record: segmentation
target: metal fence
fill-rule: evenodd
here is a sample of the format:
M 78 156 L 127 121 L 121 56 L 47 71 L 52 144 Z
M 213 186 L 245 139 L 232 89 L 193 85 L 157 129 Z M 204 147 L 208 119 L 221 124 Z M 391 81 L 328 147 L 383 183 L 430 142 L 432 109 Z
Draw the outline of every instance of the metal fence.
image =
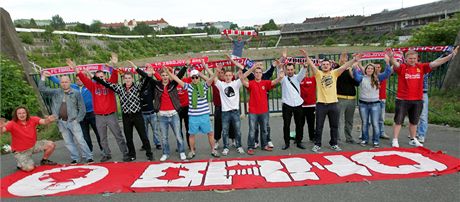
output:
M 435 90 L 441 88 L 447 72 L 448 66 L 448 62 L 431 72 L 428 82 L 429 86 L 429 94 Z M 269 92 L 269 109 L 270 113 L 275 112 L 281 112 L 282 105 L 281 96 L 281 86 L 279 84 Z M 390 105 L 390 109 L 396 98 L 397 82 L 397 75 L 393 74 L 387 81 L 387 105 Z M 247 114 L 248 112 L 248 106 L 249 96 L 246 89 L 243 87 L 240 91 L 240 108 L 242 113 Z M 435 60 L 442 55 L 442 53 L 436 52 L 423 52 L 419 54 L 419 62 L 427 62 Z M 338 61 L 341 54 L 320 54 L 318 58 L 326 58 L 330 60 Z M 50 107 L 51 102 L 50 97 L 41 94 L 49 113 L 51 112 Z M 258 62 L 262 62 L 268 69 L 275 58 L 268 58 L 270 59 L 256 60 Z M 59 86 L 53 83 L 48 79 L 44 83 L 53 88 L 58 88 Z M 208 100 L 210 101 L 211 109 L 213 109 L 212 96 L 212 91 L 208 90 Z M 37 84 L 40 78 L 38 74 L 31 74 Z M 117 113 L 120 118 L 121 116 L 121 108 L 117 97 L 118 110 Z M 370 60 L 365 62 L 383 63 L 383 60 Z M 69 75 L 72 81 L 76 80 L 74 74 Z M 277 72 L 275 71 L 271 79 L 277 78 Z M 297 72 L 301 67 L 301 65 L 296 65 Z M 136 74 L 135 78 L 136 82 L 139 78 Z M 351 52 L 349 56 L 351 58 Z M 121 79 L 119 79 L 120 83 Z

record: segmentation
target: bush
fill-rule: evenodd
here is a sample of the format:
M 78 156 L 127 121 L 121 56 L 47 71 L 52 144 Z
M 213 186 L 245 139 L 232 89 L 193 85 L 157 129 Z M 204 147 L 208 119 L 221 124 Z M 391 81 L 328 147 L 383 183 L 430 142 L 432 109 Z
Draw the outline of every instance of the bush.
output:
M 331 37 L 326 38 L 323 43 L 323 44 L 327 46 L 330 46 L 337 43 L 335 39 Z
M 429 123 L 447 125 L 454 127 L 460 127 L 460 101 L 459 103 L 460 97 L 460 88 L 455 90 L 445 91 L 433 91 L 429 97 Z
M 34 41 L 34 37 L 32 33 L 21 32 L 20 34 L 19 32 L 19 36 L 22 42 L 26 44 L 33 45 Z

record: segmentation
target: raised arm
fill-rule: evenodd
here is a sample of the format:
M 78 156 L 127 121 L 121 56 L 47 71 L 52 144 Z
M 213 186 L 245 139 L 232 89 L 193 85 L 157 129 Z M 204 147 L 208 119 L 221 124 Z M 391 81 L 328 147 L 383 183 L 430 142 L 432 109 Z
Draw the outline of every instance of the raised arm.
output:
M 280 82 L 284 77 L 285 76 L 284 71 L 280 71 L 278 74 L 277 78 L 271 81 L 271 86 L 274 86 Z
M 353 66 L 353 78 L 356 82 L 361 83 L 361 82 L 363 78 L 363 72 L 361 68 L 355 63 Z
M 99 78 L 100 77 L 93 76 L 93 78 L 92 79 L 101 84 L 107 88 L 108 88 L 114 91 L 115 92 L 119 93 L 120 92 L 119 89 L 120 91 L 119 85 L 115 83 L 107 82 Z
M 230 56 L 230 55 L 227 54 L 226 56 L 228 60 L 230 60 L 232 63 L 233 64 L 239 68 L 241 70 L 245 69 L 243 68 L 245 67 L 241 64 L 233 60 Z
M 218 77 L 217 76 L 218 72 L 222 71 L 223 65 L 222 63 L 218 63 L 217 65 L 216 63 L 216 72 L 213 76 L 213 81 L 216 82 L 218 81 Z
M 44 82 L 48 76 L 49 77 L 51 74 L 49 72 L 45 71 L 43 71 L 41 75 L 41 78 L 38 83 L 38 87 L 40 92 L 47 95 L 52 95 L 58 92 L 60 90 L 58 89 L 53 89 L 49 87 L 46 86 Z
M 243 86 L 248 87 L 249 87 L 249 84 L 247 79 L 246 79 L 248 75 L 252 73 L 257 67 L 261 66 L 261 64 L 260 63 L 256 63 L 254 66 L 254 67 L 251 68 L 243 74 L 241 74 L 242 72 L 241 68 L 239 71 L 238 71 L 240 79 L 243 85 Z
M 436 59 L 435 61 L 430 62 L 430 64 L 429 64 L 432 69 L 437 69 L 438 67 L 452 59 L 457 54 L 458 50 L 458 49 L 460 46 L 457 46 L 452 52 L 452 53 L 445 57 Z
M 46 125 L 55 121 L 56 119 L 57 118 L 53 115 L 48 115 L 50 116 L 45 116 L 45 118 L 40 119 L 39 122 L 40 125 Z
M 385 51 L 387 56 L 390 58 L 390 63 L 393 67 L 395 69 L 399 69 L 400 65 L 399 61 L 398 63 L 397 61 L 394 57 L 394 53 L 392 49 L 391 48 L 387 48 Z
M 253 38 L 252 34 L 246 41 L 246 42 L 250 42 Z
M 381 81 L 385 80 L 389 78 L 392 72 L 392 69 L 390 65 L 390 59 L 388 55 L 385 55 L 385 59 L 384 57 L 385 63 L 385 71 L 382 73 L 378 74 L 378 78 L 380 82 Z
M 184 87 L 185 83 L 175 75 L 172 73 L 171 72 L 168 67 L 163 66 L 163 70 L 170 76 L 170 78 L 177 82 L 179 86 L 180 85 L 182 87 Z
M 227 33 L 225 35 L 227 39 L 230 39 L 228 40 L 233 41 L 233 37 L 232 39 Z
M 300 51 L 304 57 L 305 57 L 306 61 L 305 67 L 311 68 L 310 69 L 313 73 L 313 75 L 317 75 L 316 74 L 318 70 L 313 62 L 308 55 L 308 53 L 305 49 L 301 49 Z
M 339 75 L 345 71 L 347 69 L 353 65 L 353 63 L 354 63 L 360 60 L 362 56 L 362 54 L 354 54 L 354 55 L 353 59 L 347 62 L 338 68 L 337 70 L 339 74 Z
M 206 81 L 207 85 L 210 86 L 211 86 L 214 81 L 217 77 L 217 74 L 212 74 L 211 72 L 210 76 Z

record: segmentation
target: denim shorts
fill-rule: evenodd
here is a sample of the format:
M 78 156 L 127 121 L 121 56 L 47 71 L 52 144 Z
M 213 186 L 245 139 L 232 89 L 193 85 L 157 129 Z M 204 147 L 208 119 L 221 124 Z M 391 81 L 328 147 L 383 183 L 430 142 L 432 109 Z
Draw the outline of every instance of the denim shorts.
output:
M 189 131 L 190 135 L 203 134 L 207 134 L 210 132 L 212 132 L 210 119 L 209 114 L 205 114 L 203 115 L 193 116 L 189 116 Z

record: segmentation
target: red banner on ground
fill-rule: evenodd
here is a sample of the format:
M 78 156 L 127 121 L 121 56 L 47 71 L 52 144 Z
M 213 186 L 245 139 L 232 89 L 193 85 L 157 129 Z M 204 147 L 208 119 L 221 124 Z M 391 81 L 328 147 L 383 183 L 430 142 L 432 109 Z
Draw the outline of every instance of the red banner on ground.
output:
M 298 186 L 381 180 L 426 177 L 460 172 L 460 159 L 438 152 L 433 152 L 420 146 L 419 148 L 389 148 L 364 151 L 342 152 L 315 154 L 303 154 L 284 156 L 262 156 L 249 158 L 204 160 L 185 162 L 158 162 L 102 163 L 87 165 L 63 166 L 40 166 L 30 173 L 20 171 L 1 179 L 1 197 L 16 197 L 47 196 L 135 192 L 148 192 L 247 189 Z

